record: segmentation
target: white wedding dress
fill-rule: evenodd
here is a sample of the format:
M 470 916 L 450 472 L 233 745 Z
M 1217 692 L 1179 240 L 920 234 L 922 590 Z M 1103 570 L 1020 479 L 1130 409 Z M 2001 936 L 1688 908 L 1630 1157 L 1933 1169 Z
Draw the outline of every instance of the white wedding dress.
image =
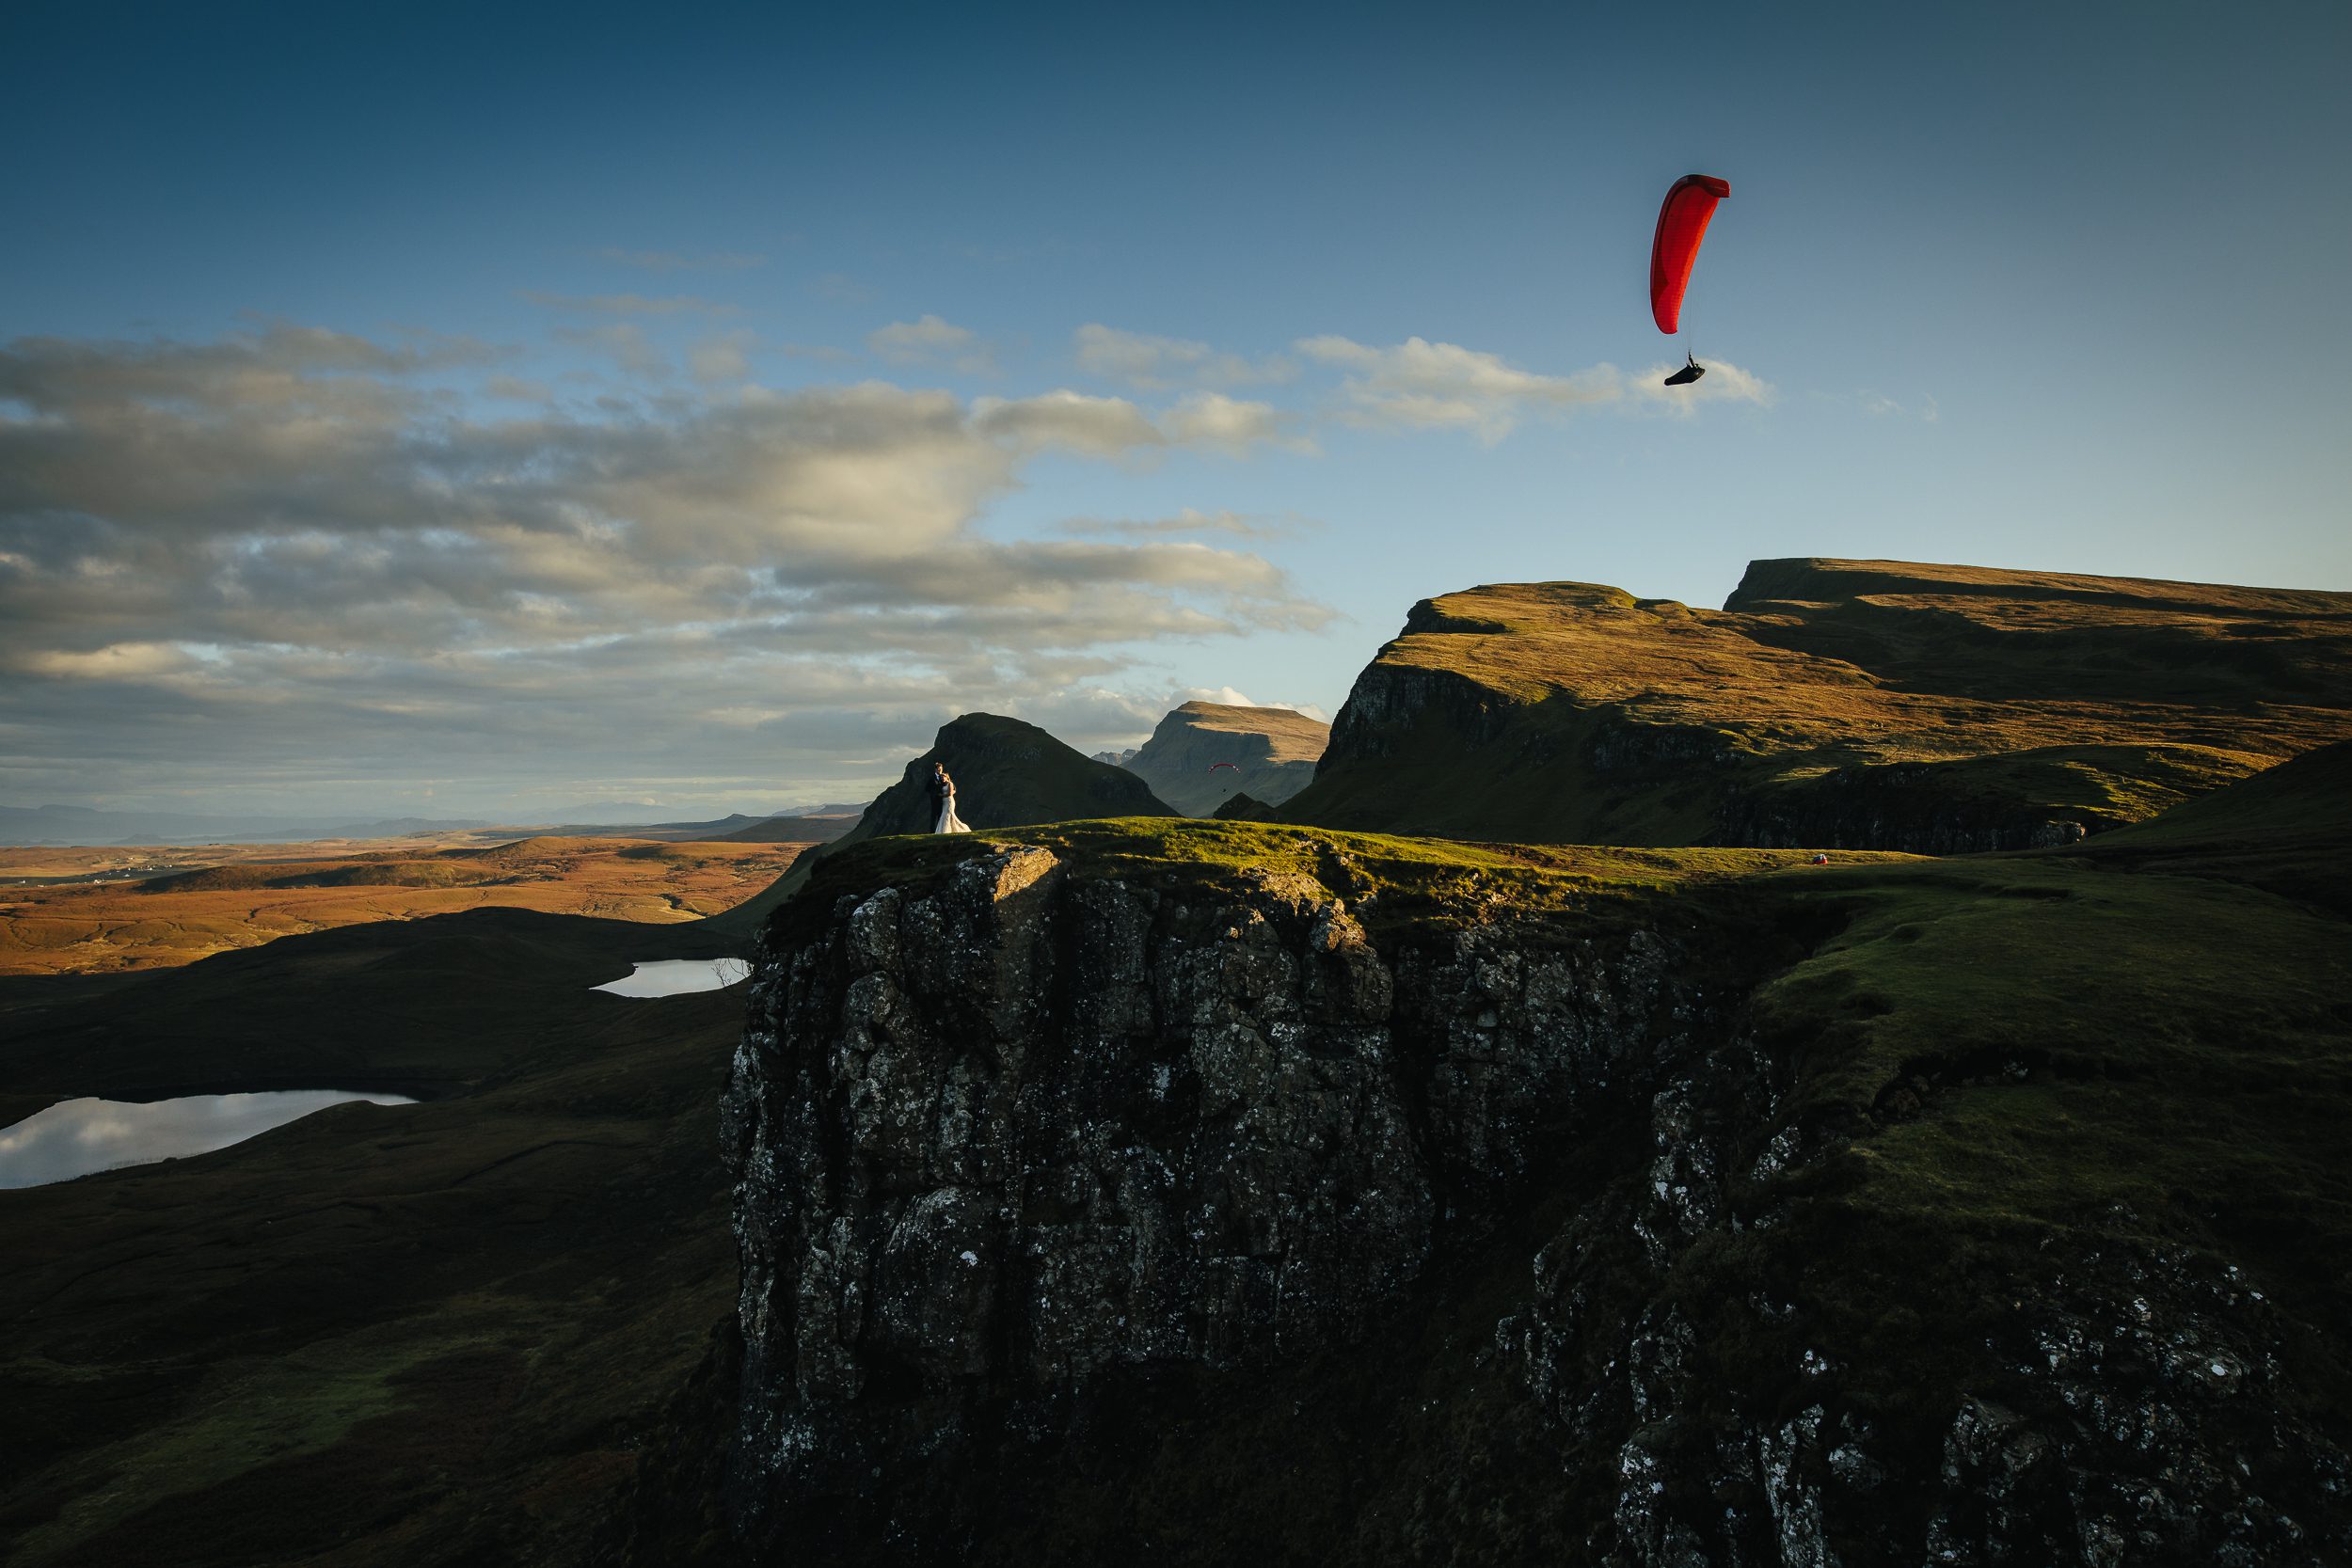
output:
M 955 797 L 952 792 L 942 797 L 940 813 L 933 831 L 937 833 L 958 833 L 969 832 L 968 826 L 958 816 L 955 807 Z

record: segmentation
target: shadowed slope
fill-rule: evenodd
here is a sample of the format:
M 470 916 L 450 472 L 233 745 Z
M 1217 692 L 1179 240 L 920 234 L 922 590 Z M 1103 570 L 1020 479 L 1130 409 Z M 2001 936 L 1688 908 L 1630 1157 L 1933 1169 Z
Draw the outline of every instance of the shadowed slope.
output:
M 416 1106 L 342 1105 L 201 1156 L 0 1193 L 0 1310 L 9 1326 L 0 1385 L 15 1442 L 0 1443 L 0 1559 L 14 1564 L 233 1568 L 260 1562 L 577 1564 L 594 1560 L 645 1429 L 695 1365 L 733 1288 L 733 1254 L 712 1132 L 720 1079 L 739 1031 L 739 990 L 639 1001 L 591 991 L 642 958 L 709 955 L 701 928 L 482 910 L 316 933 L 144 975 L 0 978 L 0 1123 L 54 1100 L 351 1085 L 428 1096 Z
M 1230 798 L 1242 793 L 1277 806 L 1308 785 L 1329 737 L 1329 725 L 1289 709 L 1189 702 L 1168 714 L 1125 767 L 1145 780 L 1156 795 L 1187 816 L 1210 816 Z
M 2352 595 L 1869 562 L 1759 561 L 1721 612 L 1577 582 L 1486 586 L 1423 602 L 1356 683 L 1312 786 L 1284 808 L 1285 818 L 1358 829 L 1546 841 L 1812 844 L 1947 852 L 2057 844 L 2143 817 L 2289 755 L 2352 734 Z
M 2246 882 L 2283 895 L 2352 916 L 2352 863 L 2347 863 L 2347 847 L 2352 847 L 2352 742 L 2340 742 L 2304 754 L 2208 795 L 2184 802 L 2155 818 L 2102 835 L 2081 850 L 2102 868 L 2177 872 Z

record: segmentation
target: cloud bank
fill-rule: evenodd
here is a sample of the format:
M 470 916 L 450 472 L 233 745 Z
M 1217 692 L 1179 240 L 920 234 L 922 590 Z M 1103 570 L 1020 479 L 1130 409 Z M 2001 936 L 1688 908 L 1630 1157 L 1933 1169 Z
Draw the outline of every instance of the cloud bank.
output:
M 977 707 L 1080 721 L 1073 736 L 1149 725 L 1102 689 L 1145 642 L 1320 625 L 1327 615 L 1261 555 L 1179 536 L 994 540 L 975 524 L 1043 455 L 1129 461 L 1184 450 L 1228 454 L 1288 437 L 1275 410 L 1216 396 L 1162 409 L 1072 392 L 970 400 L 883 383 L 602 400 L 583 411 L 547 403 L 520 414 L 464 388 L 499 353 L 458 339 L 392 346 L 344 334 L 279 325 L 203 343 L 20 339 L 0 355 L 0 796 L 114 795 L 183 787 L 509 777 L 557 789 L 744 778 L 746 762 L 866 776 L 953 713 Z M 739 376 L 742 343 L 729 337 L 699 345 L 694 370 L 715 382 Z M 498 397 L 530 390 L 501 376 Z

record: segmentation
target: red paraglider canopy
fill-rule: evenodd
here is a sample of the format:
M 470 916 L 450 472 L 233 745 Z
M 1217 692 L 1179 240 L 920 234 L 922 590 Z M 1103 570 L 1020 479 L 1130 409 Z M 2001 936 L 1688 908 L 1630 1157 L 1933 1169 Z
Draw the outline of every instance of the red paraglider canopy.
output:
M 1719 178 L 1693 174 L 1678 179 L 1666 194 L 1656 227 L 1650 273 L 1650 300 L 1658 329 L 1666 334 L 1677 333 L 1680 309 L 1701 243 L 1718 201 L 1731 194 L 1728 182 Z

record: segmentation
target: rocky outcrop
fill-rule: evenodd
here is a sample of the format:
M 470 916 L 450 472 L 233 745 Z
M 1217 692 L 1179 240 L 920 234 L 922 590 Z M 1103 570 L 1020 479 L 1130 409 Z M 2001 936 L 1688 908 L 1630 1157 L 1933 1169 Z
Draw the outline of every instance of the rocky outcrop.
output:
M 1214 819 L 1223 821 L 1268 822 L 1276 819 L 1276 809 L 1269 803 L 1258 800 L 1245 794 L 1237 794 L 1226 800 L 1212 815 Z
M 1617 1084 L 1644 1081 L 1685 1051 L 1702 1008 L 1675 982 L 1670 946 L 1645 928 L 1530 947 L 1473 931 L 1382 954 L 1346 906 L 1315 886 L 1159 889 L 1067 876 L 1046 850 L 1018 849 L 968 862 L 936 890 L 846 899 L 824 927 L 765 955 L 726 1111 L 739 1183 L 746 1365 L 733 1499 L 743 1528 L 757 1536 L 888 1522 L 909 1550 L 937 1548 L 966 1516 L 953 1494 L 977 1463 L 1050 1465 L 1091 1385 L 1122 1370 L 1248 1375 L 1355 1342 L 1416 1293 L 1445 1247 L 1497 1222 L 1503 1203 Z
M 1982 1288 L 1999 1302 L 1955 1331 L 1929 1302 L 1857 1340 L 1846 1294 L 1904 1273 L 1920 1236 L 1836 1208 L 1836 1159 L 1856 1130 L 1805 1121 L 1790 1090 L 1803 1041 L 1754 1033 L 1741 999 L 1790 940 L 1738 912 L 1599 895 L 1575 915 L 1514 916 L 1499 909 L 1410 921 L 1332 892 L 1336 875 L 1105 878 L 1041 848 L 1012 847 L 898 885 L 827 889 L 824 908 L 787 907 L 768 936 L 724 1115 L 741 1250 L 743 1369 L 726 1507 L 742 1541 L 838 1562 L 1076 1560 L 1144 1550 L 1172 1561 L 1266 1560 L 1855 1564 L 1879 1561 L 2324 1563 L 2352 1551 L 2344 1433 L 2287 1396 L 2310 1333 L 2213 1255 L 2150 1240 L 2130 1222 L 2057 1233 Z

